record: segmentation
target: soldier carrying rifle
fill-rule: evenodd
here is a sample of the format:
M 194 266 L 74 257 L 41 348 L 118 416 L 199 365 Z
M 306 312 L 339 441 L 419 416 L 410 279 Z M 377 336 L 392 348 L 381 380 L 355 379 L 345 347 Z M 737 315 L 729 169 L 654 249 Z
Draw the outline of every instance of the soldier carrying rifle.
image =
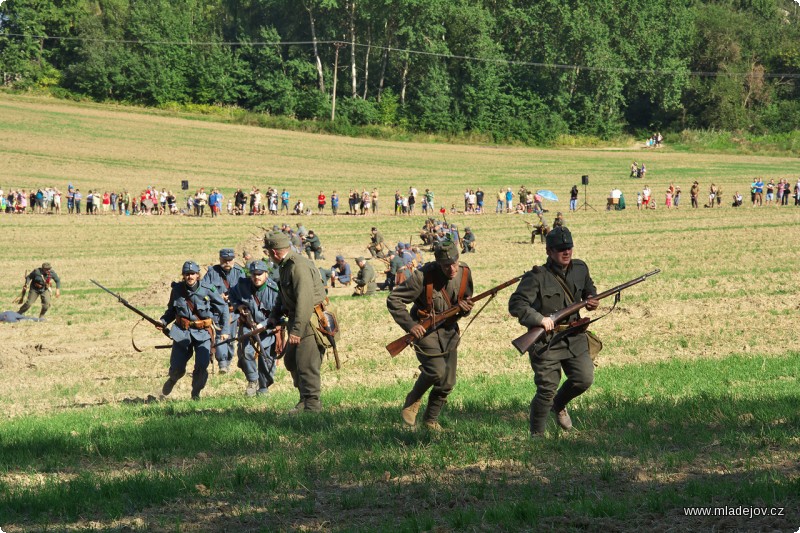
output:
M 51 286 L 54 281 L 56 285 L 55 295 L 58 299 L 60 296 L 60 279 L 49 263 L 45 261 L 40 268 L 36 268 L 26 276 L 21 296 L 17 299 L 18 303 L 22 303 L 26 290 L 29 294 L 17 313 L 24 315 L 35 302 L 39 298 L 41 298 L 42 306 L 40 311 L 39 320 L 44 320 L 44 316 L 50 307 L 51 303 Z M 30 291 L 27 290 L 30 284 Z

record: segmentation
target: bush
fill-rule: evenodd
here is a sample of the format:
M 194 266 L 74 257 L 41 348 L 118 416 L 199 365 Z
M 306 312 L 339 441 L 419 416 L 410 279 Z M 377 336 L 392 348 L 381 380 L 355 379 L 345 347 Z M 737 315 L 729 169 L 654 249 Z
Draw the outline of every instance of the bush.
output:
M 361 126 L 379 123 L 379 113 L 375 105 L 372 101 L 366 100 L 359 98 L 342 98 L 337 100 L 337 107 L 336 120 L 346 119 L 349 124 Z

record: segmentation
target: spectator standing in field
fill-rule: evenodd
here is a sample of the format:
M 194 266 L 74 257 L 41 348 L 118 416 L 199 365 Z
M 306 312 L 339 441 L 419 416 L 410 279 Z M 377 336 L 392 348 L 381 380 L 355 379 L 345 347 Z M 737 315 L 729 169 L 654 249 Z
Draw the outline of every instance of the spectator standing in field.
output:
M 672 195 L 672 190 L 671 188 L 667 188 L 665 194 L 665 204 L 666 208 L 671 209 L 672 205 L 673 196 Z
M 569 206 L 570 211 L 576 211 L 577 207 L 579 192 L 577 185 L 576 184 L 571 187 L 570 193 L 570 208 Z
M 513 202 L 514 196 L 510 186 L 508 187 L 505 194 L 505 201 L 506 213 L 508 213 L 512 212 L 513 206 Z
M 681 190 L 680 186 L 676 186 L 674 191 L 674 195 L 673 202 L 675 208 L 677 209 L 679 206 L 681 195 Z
M 281 196 L 281 205 L 280 212 L 282 213 L 285 209 L 287 214 L 289 214 L 289 205 L 290 193 L 284 188 L 282 191 Z
M 475 191 L 476 207 L 476 212 L 482 214 L 484 205 L 484 193 L 480 187 Z
M 505 193 L 502 187 L 500 187 L 497 193 L 496 204 L 496 214 L 502 213 L 504 208 Z
M 713 208 L 714 206 L 715 200 L 717 196 L 717 191 L 718 191 L 717 187 L 713 182 L 710 186 L 709 191 L 709 201 L 707 205 L 707 207 Z
M 74 191 L 73 196 L 74 205 L 76 214 L 79 215 L 81 214 L 81 208 L 82 194 L 79 189 L 76 188 Z
M 766 205 L 771 205 L 774 199 L 775 195 L 775 186 L 774 179 L 770 179 L 766 186 Z
M 408 213 L 412 216 L 414 212 L 416 201 L 416 188 L 410 187 L 408 195 Z
M 691 204 L 693 208 L 699 208 L 699 183 L 695 179 L 690 190 L 690 194 Z
M 322 190 L 320 191 L 318 195 L 318 211 L 321 215 L 324 211 L 326 203 L 326 197 Z
M 372 213 L 377 214 L 379 193 L 377 188 L 373 188 L 373 189 L 371 193 Z M 415 194 L 416 196 L 416 191 Z
M 763 195 L 764 183 L 762 178 L 758 177 L 755 183 L 755 203 L 759 206 L 763 206 Z
M 783 192 L 783 193 L 781 205 L 788 205 L 788 200 L 790 188 L 790 186 L 787 179 L 782 179 L 783 187 L 782 186 Z
M 642 191 L 643 202 L 643 207 L 646 209 L 650 207 L 651 197 L 651 191 L 648 185 L 645 185 L 644 189 Z
M 716 198 L 717 206 L 721 208 L 722 196 L 722 190 L 720 186 L 717 186 Z
M 339 203 L 339 196 L 337 192 L 338 191 L 333 191 L 333 192 L 330 198 L 331 200 L 331 207 L 332 213 L 335 217 L 338 213 Z

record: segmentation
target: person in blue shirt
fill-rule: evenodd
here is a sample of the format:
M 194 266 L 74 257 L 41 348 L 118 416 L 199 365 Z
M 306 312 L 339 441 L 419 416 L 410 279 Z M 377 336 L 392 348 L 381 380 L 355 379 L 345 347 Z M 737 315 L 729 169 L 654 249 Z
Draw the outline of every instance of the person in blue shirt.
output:
M 230 293 L 237 285 L 241 281 L 247 277 L 243 268 L 235 263 L 235 250 L 230 248 L 224 248 L 219 251 L 219 264 L 209 267 L 202 281 L 214 286 L 227 303 L 230 315 L 228 324 L 223 325 L 222 333 L 230 336 L 234 334 L 238 317 L 230 301 Z M 217 347 L 215 356 L 218 362 L 220 374 L 228 373 L 235 347 L 231 344 L 224 344 Z
M 337 282 L 344 286 L 349 286 L 352 280 L 351 268 L 342 255 L 337 255 L 335 264 L 331 268 L 332 274 L 331 283 L 331 287 L 335 287 L 336 282 Z
M 280 211 L 281 213 L 285 209 L 288 214 L 289 212 L 289 203 L 290 193 L 284 189 L 283 190 L 280 196 L 281 198 L 281 206 Z
M 229 323 L 229 314 L 228 305 L 213 285 L 200 280 L 200 267 L 193 261 L 186 261 L 182 268 L 182 281 L 172 283 L 170 296 L 167 308 L 160 320 L 161 324 L 157 329 L 162 330 L 174 321 L 175 325 L 169 329 L 169 336 L 173 341 L 170 359 L 169 377 L 162 387 L 162 394 L 165 398 L 171 393 L 177 381 L 185 375 L 188 361 L 194 354 L 195 362 L 192 378 L 191 398 L 199 401 L 201 392 L 208 380 L 208 367 L 216 339 L 216 330 Z M 222 333 L 218 340 L 227 340 L 227 334 Z
M 277 303 L 279 289 L 278 283 L 269 278 L 269 268 L 265 260 L 252 261 L 249 266 L 250 276 L 240 281 L 230 292 L 229 302 L 239 316 L 239 336 L 249 333 L 256 328 L 265 326 L 270 313 Z M 247 381 L 246 396 L 250 397 L 267 394 L 269 388 L 274 382 L 275 369 L 278 344 L 275 339 L 281 339 L 282 331 L 271 335 L 263 332 L 241 340 L 238 349 L 238 366 L 244 371 Z

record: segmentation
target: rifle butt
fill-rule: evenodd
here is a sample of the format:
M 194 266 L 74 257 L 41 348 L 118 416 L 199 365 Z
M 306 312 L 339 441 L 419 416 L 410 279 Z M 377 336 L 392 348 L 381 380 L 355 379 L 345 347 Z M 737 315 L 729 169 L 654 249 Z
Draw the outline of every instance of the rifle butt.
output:
M 400 353 L 411 343 L 413 336 L 412 334 L 408 334 L 400 338 L 385 346 L 390 355 L 393 357 L 397 356 Z
M 522 354 L 526 353 L 541 337 L 545 332 L 544 328 L 536 326 L 529 328 L 528 332 L 513 340 L 512 345 Z

